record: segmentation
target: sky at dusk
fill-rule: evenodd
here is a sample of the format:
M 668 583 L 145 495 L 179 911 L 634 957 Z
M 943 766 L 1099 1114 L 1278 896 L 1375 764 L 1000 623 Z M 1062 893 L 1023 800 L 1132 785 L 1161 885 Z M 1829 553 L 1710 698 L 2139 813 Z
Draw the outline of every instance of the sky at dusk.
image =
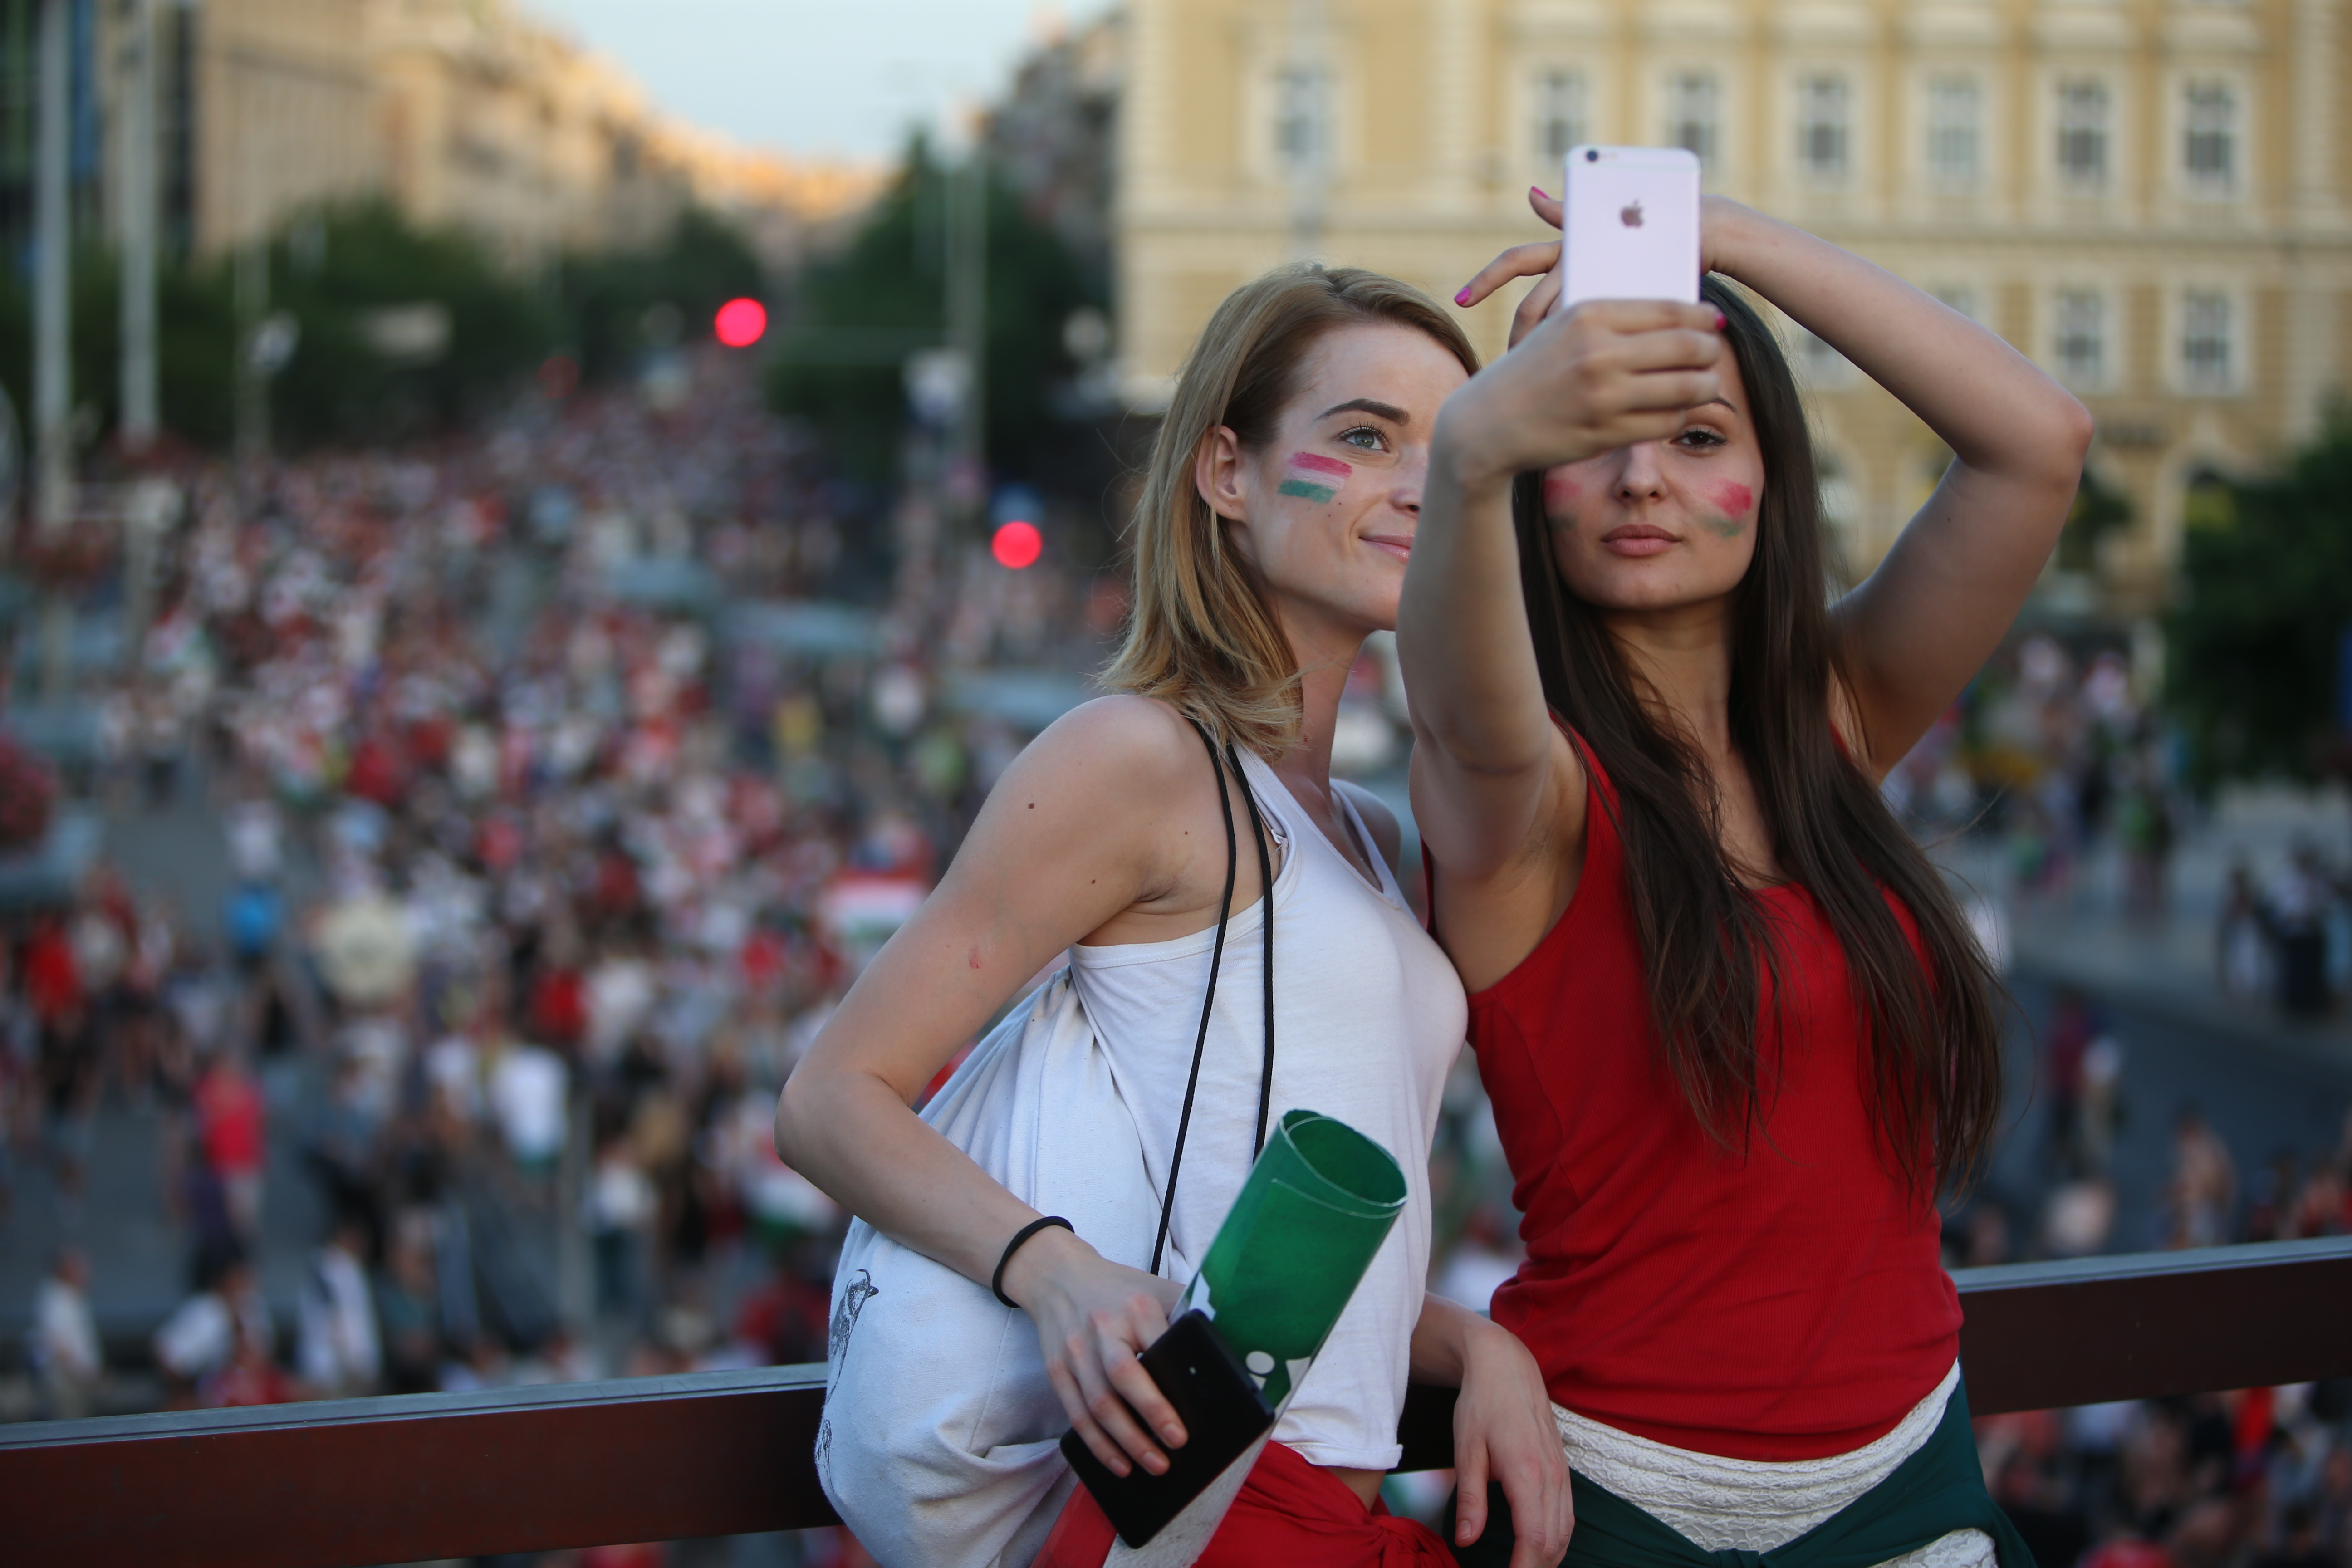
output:
M 887 160 L 902 147 L 911 126 L 939 129 L 1002 91 L 1013 66 L 1054 16 L 1082 23 L 1108 10 L 1109 0 L 1066 0 L 1057 6 L 1031 0 L 524 0 L 529 9 L 624 64 L 666 110 L 751 143 L 806 155 Z

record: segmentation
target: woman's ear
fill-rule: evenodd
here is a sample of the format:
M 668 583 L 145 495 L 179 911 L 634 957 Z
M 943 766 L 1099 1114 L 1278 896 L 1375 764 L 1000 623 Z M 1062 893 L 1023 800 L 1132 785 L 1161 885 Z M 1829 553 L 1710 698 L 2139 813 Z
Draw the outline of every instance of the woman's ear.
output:
M 1195 489 L 1214 515 L 1227 521 L 1246 522 L 1247 499 L 1243 472 L 1245 456 L 1234 431 L 1221 425 L 1203 436 L 1195 458 Z

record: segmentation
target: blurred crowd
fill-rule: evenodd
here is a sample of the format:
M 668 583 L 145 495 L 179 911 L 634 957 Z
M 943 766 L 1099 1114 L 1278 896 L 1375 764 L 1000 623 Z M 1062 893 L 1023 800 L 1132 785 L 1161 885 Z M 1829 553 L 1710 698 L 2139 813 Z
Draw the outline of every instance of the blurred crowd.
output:
M 2184 784 L 2178 741 L 2146 700 L 2156 678 L 2153 649 L 2134 650 L 2098 632 L 2067 640 L 2035 631 L 1998 654 L 1965 696 L 1886 780 L 1885 795 L 1897 814 L 1931 839 L 1969 834 L 1999 843 L 1998 877 L 2008 900 L 2025 912 L 2106 907 L 2133 926 L 2152 931 L 2179 912 L 2178 852 L 2201 809 Z M 2304 834 L 2263 863 L 2244 844 L 2234 844 L 2212 915 L 2212 972 L 2217 989 L 2232 999 L 2267 1001 L 2288 1017 L 2328 1016 L 2352 986 L 2352 868 L 2337 864 L 2315 837 Z
M 2321 1384 L 1994 1416 L 1977 1422 L 1979 1451 L 1992 1491 L 2042 1563 L 2116 1568 L 2335 1568 L 2352 1561 L 2352 1379 Z
M 88 1410 L 99 1369 L 78 1200 L 100 1106 L 158 1106 L 166 1203 L 188 1257 L 188 1293 L 148 1346 L 170 1403 L 212 1405 L 821 1359 L 838 1212 L 772 1152 L 774 1091 L 858 963 L 916 901 L 1023 736 L 1013 721 L 945 702 L 947 663 L 1040 654 L 1089 632 L 1087 595 L 1049 564 L 1024 575 L 929 559 L 917 584 L 857 584 L 856 529 L 884 526 L 761 405 L 751 368 L 709 357 L 666 399 L 630 387 L 529 406 L 482 434 L 406 454 L 322 455 L 250 472 L 204 465 L 184 475 L 187 520 L 160 566 L 154 614 L 131 675 L 89 692 L 104 741 L 89 787 L 162 812 L 192 796 L 221 841 L 187 858 L 221 862 L 216 920 L 192 919 L 185 880 L 93 872 L 74 904 L 16 916 L 0 1000 L 0 1146 L 17 1167 L 45 1164 L 68 1237 L 44 1279 L 31 1349 L 49 1411 Z M 310 1247 L 295 1289 L 264 1289 L 270 1241 L 294 1228 Z M 807 605 L 846 584 L 876 609 Z
M 821 1360 L 841 1214 L 772 1152 L 774 1091 L 863 960 L 921 897 L 996 776 L 1052 708 L 959 699 L 959 677 L 1004 665 L 1084 673 L 1123 610 L 1110 582 L 1047 563 L 1018 574 L 942 542 L 951 494 L 917 483 L 887 508 L 844 485 L 760 403 L 749 366 L 703 357 L 656 396 L 635 385 L 529 404 L 474 434 L 398 453 L 325 454 L 254 469 L 191 462 L 133 659 L 82 691 L 99 743 L 77 790 L 151 817 L 180 811 L 213 837 L 175 868 L 95 868 L 68 900 L 0 914 L 0 1205 L 37 1168 L 60 1218 L 25 1346 L 44 1415 L 100 1410 L 109 1355 L 152 1363 L 163 1404 L 221 1405 Z M 2328 1384 L 1979 1422 L 1986 1468 L 2045 1560 L 2111 1568 L 2352 1564 L 2352 1390 Z M 2160 918 L 2188 802 L 2126 649 L 2021 639 L 1887 782 L 1889 802 L 1923 831 L 1994 834 L 2017 898 L 2071 899 L 2095 847 L 2113 843 L 2126 912 Z M 2046 1204 L 2030 1215 L 1981 1201 L 1947 1227 L 1954 1266 L 2103 1251 L 2116 1242 L 2111 1172 L 2124 1055 L 2093 1002 L 2061 994 L 2041 1053 L 2051 1120 Z M 185 1290 L 130 1356 L 98 1332 L 82 1199 L 100 1108 L 145 1111 Z M 2162 1240 L 2183 1247 L 2352 1232 L 2352 1147 L 2279 1152 L 2250 1176 L 2203 1117 L 2179 1113 Z M 2215 939 L 2223 985 L 2320 1012 L 2339 983 L 2347 880 L 2309 846 L 2265 876 L 2234 870 Z M 1472 1063 L 1448 1083 L 1433 1162 L 1439 1291 L 1482 1305 L 1519 1260 L 1507 1174 Z M 1360 773 L 1395 763 L 1394 662 L 1381 647 L 1356 672 L 1340 750 Z M 1395 1483 L 1396 1507 L 1434 1515 L 1444 1478 Z

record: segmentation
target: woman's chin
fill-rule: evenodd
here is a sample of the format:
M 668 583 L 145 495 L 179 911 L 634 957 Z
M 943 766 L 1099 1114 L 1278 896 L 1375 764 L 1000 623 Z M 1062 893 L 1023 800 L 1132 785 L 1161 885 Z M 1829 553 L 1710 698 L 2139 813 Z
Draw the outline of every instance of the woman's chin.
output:
M 1563 575 L 1564 584 L 1574 597 L 1601 612 L 1626 614 L 1654 614 L 1696 608 L 1723 600 L 1736 584 L 1693 583 L 1685 573 L 1641 569 L 1643 562 L 1623 563 L 1618 569 L 1575 578 Z

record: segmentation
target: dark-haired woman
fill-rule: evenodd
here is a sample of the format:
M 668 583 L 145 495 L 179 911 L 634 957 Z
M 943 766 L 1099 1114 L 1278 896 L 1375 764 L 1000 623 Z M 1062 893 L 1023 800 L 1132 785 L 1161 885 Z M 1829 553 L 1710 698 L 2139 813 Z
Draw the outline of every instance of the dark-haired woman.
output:
M 1471 1031 L 1517 1182 L 1528 1259 L 1492 1304 L 1540 1362 L 1575 1480 L 1573 1563 L 1692 1563 L 1721 1551 L 1774 1552 L 1776 1563 L 2032 1565 L 1979 1477 L 1956 1363 L 1959 1308 L 1939 1263 L 1937 1194 L 1978 1164 L 1994 1131 L 2001 1085 L 1994 982 L 1946 885 L 1879 800 L 1878 784 L 1999 644 L 2059 536 L 2092 429 L 2084 408 L 1996 336 L 1858 257 L 1729 202 L 1706 203 L 1704 303 L 1594 302 L 1553 315 L 1549 279 L 1521 306 L 1513 351 L 1452 396 L 1441 419 L 1399 627 L 1415 721 L 1412 805 L 1433 864 L 1433 919 L 1471 994 Z M 1730 279 L 1770 301 L 1901 398 L 1955 454 L 1941 483 L 1871 577 L 1833 603 L 1805 416 L 1777 339 Z M 1464 304 L 1552 265 L 1556 246 L 1508 251 L 1463 291 Z

